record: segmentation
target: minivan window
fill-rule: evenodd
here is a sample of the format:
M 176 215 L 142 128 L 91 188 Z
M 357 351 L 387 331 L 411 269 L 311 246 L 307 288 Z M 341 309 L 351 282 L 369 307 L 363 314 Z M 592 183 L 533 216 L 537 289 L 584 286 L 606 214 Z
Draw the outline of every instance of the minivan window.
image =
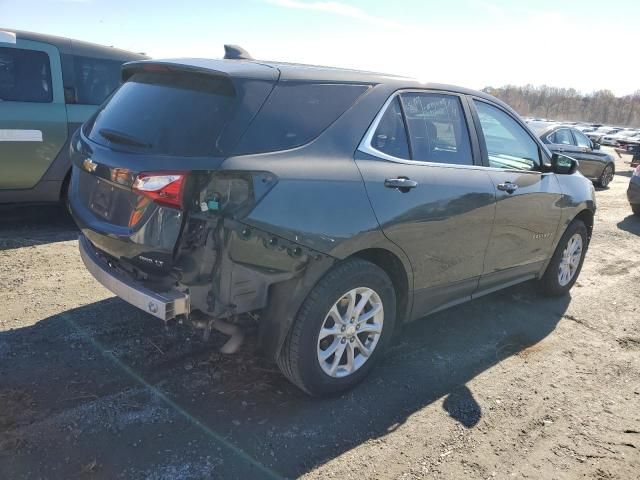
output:
M 368 85 L 310 83 L 302 82 L 281 82 L 276 86 L 257 116 L 243 136 L 235 151 L 236 154 L 260 153 L 290 149 L 303 145 L 314 139 L 336 120 L 368 89 Z
M 381 152 L 394 157 L 402 159 L 409 159 L 410 157 L 407 136 L 401 109 L 399 97 L 395 97 L 384 113 L 377 127 L 373 137 L 371 146 L 375 149 Z
M 413 160 L 452 164 L 469 165 L 473 163 L 468 132 L 459 97 L 441 94 L 419 93 L 403 93 L 401 97 L 406 119 Z
M 538 145 L 518 122 L 502 110 L 487 103 L 474 100 L 487 150 L 490 167 L 520 170 L 536 170 L 540 164 L 540 155 Z
M 121 78 L 121 69 L 122 61 L 91 58 L 78 56 L 73 57 L 77 94 L 77 103 L 82 104 L 99 105 L 119 86 Z
M 45 52 L 15 48 L 0 47 L 0 100 L 7 101 L 43 103 L 50 103 L 53 99 L 51 74 L 49 58 Z
M 88 128 L 91 132 L 86 132 L 91 140 L 114 148 L 165 155 L 186 156 L 203 156 L 219 154 L 218 142 L 234 111 L 236 95 L 231 81 L 227 77 L 173 72 L 142 72 L 135 74 L 114 93 L 109 102 L 104 105 Z

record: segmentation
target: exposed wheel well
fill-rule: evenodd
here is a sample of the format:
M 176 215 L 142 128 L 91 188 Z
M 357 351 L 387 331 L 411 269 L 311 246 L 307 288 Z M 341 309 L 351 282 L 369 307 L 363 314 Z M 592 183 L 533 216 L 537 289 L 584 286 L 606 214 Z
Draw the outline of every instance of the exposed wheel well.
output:
M 574 218 L 583 221 L 587 228 L 589 240 L 591 238 L 594 222 L 594 214 L 591 210 L 585 209 L 578 213 Z
M 408 314 L 409 283 L 407 273 L 401 260 L 393 253 L 387 250 L 378 248 L 372 248 L 357 252 L 351 256 L 364 259 L 376 265 L 384 270 L 390 278 L 394 286 L 396 293 L 397 303 L 396 310 L 398 322 L 401 323 L 405 321 Z

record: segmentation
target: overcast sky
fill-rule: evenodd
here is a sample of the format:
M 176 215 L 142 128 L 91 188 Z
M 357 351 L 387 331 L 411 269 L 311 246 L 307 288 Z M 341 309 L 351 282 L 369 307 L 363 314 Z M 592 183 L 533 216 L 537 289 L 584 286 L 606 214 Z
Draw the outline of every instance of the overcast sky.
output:
M 224 43 L 240 44 L 256 58 L 348 67 L 414 76 L 425 81 L 451 83 L 477 89 L 486 86 L 541 84 L 574 88 L 585 93 L 598 89 L 609 89 L 619 96 L 640 89 L 638 50 L 640 43 L 640 0 L 541 0 L 532 2 L 496 0 L 451 0 L 439 2 L 424 0 L 359 0 L 350 1 L 278 0 L 0 0 L 0 28 L 10 28 L 55 34 L 147 53 L 154 57 L 222 57 Z

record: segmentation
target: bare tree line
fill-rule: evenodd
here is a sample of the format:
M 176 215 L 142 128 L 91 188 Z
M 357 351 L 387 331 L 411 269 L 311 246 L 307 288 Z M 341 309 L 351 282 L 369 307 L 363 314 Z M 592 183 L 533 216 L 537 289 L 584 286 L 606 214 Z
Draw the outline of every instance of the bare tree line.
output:
M 483 91 L 499 98 L 507 103 L 521 115 L 568 121 L 580 121 L 632 127 L 640 127 L 640 90 L 622 97 L 616 97 L 610 90 L 601 90 L 584 95 L 574 89 L 527 85 L 522 87 L 509 85 L 500 88 L 486 87 Z

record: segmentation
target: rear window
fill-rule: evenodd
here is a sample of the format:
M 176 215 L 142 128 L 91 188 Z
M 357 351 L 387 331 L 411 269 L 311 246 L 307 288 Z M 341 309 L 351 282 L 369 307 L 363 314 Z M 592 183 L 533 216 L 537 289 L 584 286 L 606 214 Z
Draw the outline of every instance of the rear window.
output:
M 46 103 L 52 102 L 52 84 L 49 57 L 45 52 L 13 48 L 0 48 L 0 101 L 7 101 Z
M 143 153 L 182 156 L 203 156 L 220 154 L 219 141 L 233 114 L 236 96 L 232 83 L 228 78 L 190 73 L 144 72 L 135 74 L 119 88 L 98 114 L 90 127 L 89 138 L 98 143 L 116 148 L 122 148 Z
M 244 135 L 236 149 L 236 154 L 258 153 L 291 149 L 305 144 L 314 139 L 346 111 L 368 89 L 366 85 L 289 82 L 278 84 Z

